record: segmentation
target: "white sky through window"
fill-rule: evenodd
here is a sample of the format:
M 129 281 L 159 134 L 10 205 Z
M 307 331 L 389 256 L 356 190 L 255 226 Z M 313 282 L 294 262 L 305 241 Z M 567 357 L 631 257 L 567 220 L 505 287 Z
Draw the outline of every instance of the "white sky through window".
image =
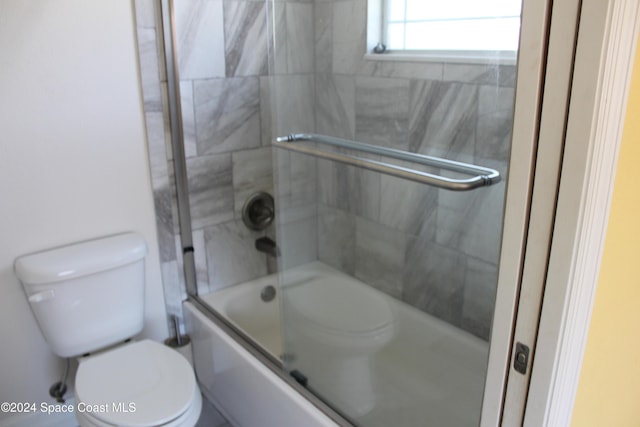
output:
M 452 50 L 475 51 L 517 51 L 520 23 L 521 0 L 385 0 L 385 18 L 384 19 L 385 43 L 389 50 Z

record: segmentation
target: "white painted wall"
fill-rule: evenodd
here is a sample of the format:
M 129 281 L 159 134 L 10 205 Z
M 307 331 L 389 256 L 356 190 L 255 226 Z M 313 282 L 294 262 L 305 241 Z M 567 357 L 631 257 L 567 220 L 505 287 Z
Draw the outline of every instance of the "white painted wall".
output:
M 19 255 L 67 243 L 130 230 L 138 231 L 146 238 L 150 251 L 147 263 L 147 286 L 145 336 L 160 340 L 167 335 L 147 153 L 138 73 L 132 3 L 124 0 L 0 0 L 0 401 L 51 401 L 47 388 L 61 376 L 61 362 L 49 350 L 39 331 L 13 270 L 13 261 Z M 0 425 L 7 414 L 0 414 Z

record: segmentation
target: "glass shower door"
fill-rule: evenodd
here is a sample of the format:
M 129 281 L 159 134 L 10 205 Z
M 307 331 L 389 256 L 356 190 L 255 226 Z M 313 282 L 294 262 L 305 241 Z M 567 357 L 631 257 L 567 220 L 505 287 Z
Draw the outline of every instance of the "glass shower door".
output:
M 498 255 L 498 249 L 472 240 L 456 229 L 471 218 L 479 228 L 465 233 L 476 233 L 473 239 L 490 239 L 499 247 L 501 197 L 504 183 L 460 193 L 341 163 L 277 149 L 279 162 L 285 156 L 291 167 L 297 162 L 307 162 L 308 182 L 316 187 L 317 200 L 297 201 L 294 196 L 280 198 L 278 236 L 281 248 L 280 278 L 284 341 L 285 367 L 293 376 L 328 402 L 346 417 L 359 424 L 375 426 L 404 425 L 477 425 L 481 406 L 496 278 L 497 265 L 480 259 Z M 478 253 L 476 258 L 452 246 L 456 245 Z M 377 155 L 374 165 L 383 163 Z
M 367 1 L 357 0 L 303 4 L 271 2 L 275 24 L 270 68 L 271 134 L 278 139 L 274 144 L 277 235 L 285 369 L 297 380 L 357 426 L 476 426 L 480 422 L 496 290 L 515 91 L 516 61 L 485 53 L 457 52 L 458 58 L 450 63 L 444 52 L 404 52 L 404 56 L 366 54 Z M 406 19 L 420 2 L 402 2 L 407 29 L 418 24 Z M 503 14 L 513 21 L 513 10 Z

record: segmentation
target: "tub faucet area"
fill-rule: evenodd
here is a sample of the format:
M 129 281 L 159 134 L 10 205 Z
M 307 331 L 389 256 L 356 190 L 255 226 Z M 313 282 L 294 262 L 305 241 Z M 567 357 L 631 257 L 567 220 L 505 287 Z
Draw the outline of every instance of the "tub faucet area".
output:
M 280 257 L 280 252 L 277 246 L 275 241 L 269 237 L 265 236 L 259 238 L 255 240 L 255 247 L 257 250 L 273 257 Z

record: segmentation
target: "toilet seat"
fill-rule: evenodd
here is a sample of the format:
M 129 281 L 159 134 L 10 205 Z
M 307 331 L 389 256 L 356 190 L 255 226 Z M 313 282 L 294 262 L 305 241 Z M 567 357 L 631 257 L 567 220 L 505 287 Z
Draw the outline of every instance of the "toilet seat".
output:
M 88 425 L 103 426 L 127 426 L 134 427 L 188 425 L 186 420 L 194 418 L 192 425 L 197 421 L 201 408 L 201 398 L 192 368 L 183 356 L 171 349 L 151 340 L 145 340 L 127 344 L 101 354 L 82 359 L 77 371 L 75 384 L 76 404 L 76 416 Z
M 389 304 L 383 296 L 377 294 L 370 289 L 364 289 L 362 284 L 348 277 L 341 277 L 337 280 L 331 276 L 317 276 L 285 289 L 285 307 L 292 309 L 296 321 L 290 322 L 297 328 L 314 333 L 314 336 L 325 344 L 349 347 L 360 347 L 377 346 L 378 342 L 388 340 L 393 334 L 394 317 Z

